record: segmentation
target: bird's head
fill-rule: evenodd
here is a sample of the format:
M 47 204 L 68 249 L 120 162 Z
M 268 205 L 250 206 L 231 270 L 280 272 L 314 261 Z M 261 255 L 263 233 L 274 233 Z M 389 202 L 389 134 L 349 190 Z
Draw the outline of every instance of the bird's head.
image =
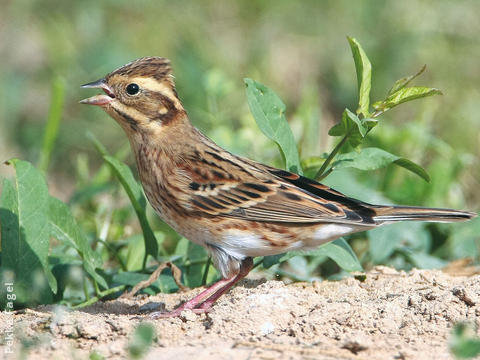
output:
M 169 60 L 161 57 L 147 57 L 138 59 L 119 68 L 99 80 L 83 85 L 82 88 L 101 88 L 105 94 L 101 94 L 82 100 L 80 103 L 100 106 L 122 126 L 128 135 L 135 133 L 152 132 L 158 132 L 161 128 L 177 119 L 185 117 L 185 112 L 176 92 Z

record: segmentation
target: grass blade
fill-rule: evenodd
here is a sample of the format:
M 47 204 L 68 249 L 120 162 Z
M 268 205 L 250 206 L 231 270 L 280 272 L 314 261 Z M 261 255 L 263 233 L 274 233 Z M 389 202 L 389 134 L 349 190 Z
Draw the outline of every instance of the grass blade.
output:
M 56 139 L 58 135 L 59 128 L 62 112 L 64 101 L 65 86 L 64 81 L 60 78 L 56 78 L 52 84 L 50 108 L 44 133 L 42 149 L 39 164 L 39 169 L 45 172 L 47 171 L 51 156 L 52 151 L 54 147 Z
M 146 251 L 143 263 L 143 267 L 145 268 L 147 256 L 150 255 L 155 258 L 157 258 L 158 252 L 158 245 L 154 234 L 148 222 L 145 209 L 146 209 L 146 200 L 143 194 L 141 187 L 134 177 L 129 167 L 112 156 L 104 156 L 104 160 L 109 164 L 125 190 L 134 208 L 140 223 L 144 237 L 145 245 L 145 251 Z

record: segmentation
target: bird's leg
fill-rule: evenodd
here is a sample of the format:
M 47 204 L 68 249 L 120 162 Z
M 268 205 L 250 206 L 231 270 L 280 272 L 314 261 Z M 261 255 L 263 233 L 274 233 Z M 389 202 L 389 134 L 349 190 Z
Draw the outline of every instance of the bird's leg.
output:
M 253 267 L 253 262 L 252 258 L 248 257 L 242 261 L 239 273 L 235 276 L 233 280 L 217 291 L 209 297 L 202 303 L 192 310 L 196 313 L 204 313 L 208 312 L 216 300 L 225 293 L 236 283 L 245 277 L 250 272 Z
M 232 287 L 236 283 L 246 276 L 253 267 L 253 262 L 252 258 L 247 258 L 242 261 L 239 273 L 231 278 L 221 280 L 215 283 L 200 293 L 171 312 L 156 312 L 149 314 L 153 319 L 159 318 L 176 317 L 180 315 L 183 310 L 191 310 L 195 313 L 204 313 L 208 312 L 215 301 Z

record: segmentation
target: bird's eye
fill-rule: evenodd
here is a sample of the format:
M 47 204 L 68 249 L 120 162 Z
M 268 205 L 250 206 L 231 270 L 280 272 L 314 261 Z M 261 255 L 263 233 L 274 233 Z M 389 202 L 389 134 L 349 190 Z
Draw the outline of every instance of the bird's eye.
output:
M 129 83 L 126 88 L 126 92 L 130 95 L 136 95 L 139 91 L 140 89 L 138 85 L 134 83 Z

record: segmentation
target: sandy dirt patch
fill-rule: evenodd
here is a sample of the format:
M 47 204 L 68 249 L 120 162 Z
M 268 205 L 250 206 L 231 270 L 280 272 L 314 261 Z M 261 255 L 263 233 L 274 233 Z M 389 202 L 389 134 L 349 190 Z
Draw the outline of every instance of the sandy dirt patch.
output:
M 406 273 L 383 267 L 378 267 L 367 273 L 364 281 L 351 278 L 333 282 L 298 283 L 287 285 L 279 281 L 246 280 L 220 299 L 211 313 L 203 316 L 184 311 L 182 318 L 153 320 L 148 319 L 147 311 L 162 309 L 163 305 L 170 309 L 197 293 L 200 289 L 178 294 L 160 294 L 152 297 L 140 296 L 132 300 L 117 300 L 99 303 L 79 311 L 71 311 L 61 307 L 47 306 L 21 311 L 13 315 L 15 330 L 15 354 L 6 358 L 17 359 L 22 342 L 33 343 L 28 352 L 27 359 L 87 359 L 93 350 L 108 359 L 123 359 L 128 357 L 126 347 L 134 328 L 141 322 L 149 322 L 155 327 L 157 338 L 145 358 L 150 359 L 306 359 L 449 359 L 448 342 L 452 326 L 459 321 L 478 323 L 480 312 L 480 276 L 452 277 L 440 271 L 416 270 Z M 0 334 L 5 334 L 7 321 L 11 315 L 0 313 Z M 0 354 L 4 355 L 5 345 L 0 345 Z

